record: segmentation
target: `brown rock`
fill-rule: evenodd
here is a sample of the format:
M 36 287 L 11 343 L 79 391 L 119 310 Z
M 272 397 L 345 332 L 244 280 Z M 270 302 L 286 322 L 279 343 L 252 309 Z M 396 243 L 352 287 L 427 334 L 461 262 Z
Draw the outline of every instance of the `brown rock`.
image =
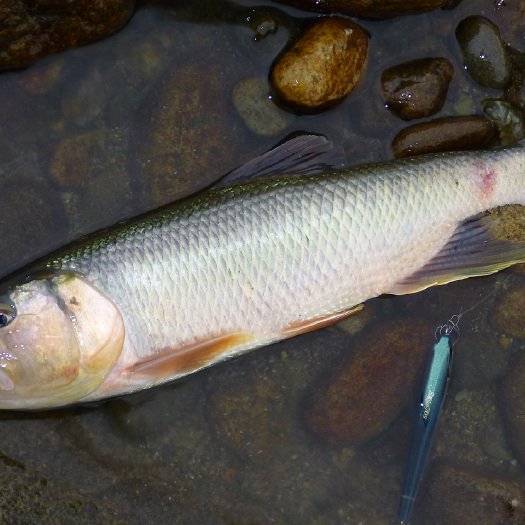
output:
M 86 44 L 110 35 L 125 25 L 134 11 L 135 0 L 75 0 L 75 2 L 66 2 L 59 0 L 34 0 L 30 2 L 23 0 L 1 0 L 0 5 L 0 69 L 25 67 L 40 58 L 70 47 Z
M 277 63 L 271 74 L 272 87 L 281 100 L 294 109 L 305 112 L 317 112 L 334 106 L 353 90 L 365 70 L 367 62 L 368 39 L 363 29 L 349 20 L 333 17 L 326 17 L 309 27 L 293 47 L 286 52 Z
M 499 404 L 506 426 L 507 431 L 506 436 L 512 449 L 517 456 L 522 465 L 525 460 L 525 353 L 521 352 L 514 360 L 511 364 L 508 374 L 502 383 L 499 393 Z M 524 287 L 520 287 L 522 293 Z
M 402 322 L 395 320 L 378 325 L 356 340 L 352 356 L 343 363 L 337 366 L 337 372 L 332 377 L 324 378 L 314 391 L 305 408 L 305 419 L 308 427 L 316 435 L 330 442 L 348 445 L 353 445 L 363 442 L 380 433 L 396 418 L 408 399 L 410 393 L 418 379 L 423 357 L 432 343 L 434 334 L 432 328 L 422 322 L 407 320 Z
M 142 183 L 149 193 L 148 200 L 151 206 L 165 204 L 200 190 L 241 163 L 240 148 L 235 147 L 238 121 L 232 122 L 228 105 L 230 88 L 222 74 L 222 65 L 205 67 L 194 64 L 178 66 L 151 90 L 137 123 L 134 151 Z
M 452 464 L 444 462 L 437 469 L 429 484 L 429 490 L 420 508 L 425 523 L 432 524 L 463 525 L 475 525 L 486 524 L 497 525 L 525 523 L 525 487 L 522 483 L 491 473 L 481 472 L 469 465 Z M 418 502 L 416 503 L 413 523 L 418 523 Z
M 453 74 L 453 68 L 450 62 L 444 58 L 424 58 L 397 65 L 384 71 L 381 76 L 382 90 L 389 110 L 400 118 L 408 120 L 427 117 L 439 111 L 445 102 L 448 87 Z
M 301 9 L 329 13 L 338 13 L 346 15 L 367 18 L 373 18 L 377 19 L 388 18 L 400 15 L 421 13 L 431 11 L 447 4 L 450 0 L 277 0 L 278 2 L 296 7 Z
M 490 314 L 489 319 L 491 326 L 498 331 L 510 335 L 521 338 L 525 337 L 525 284 L 517 284 L 509 289 L 505 294 L 502 294 L 500 299 Z
M 464 150 L 480 148 L 489 142 L 493 134 L 492 123 L 483 117 L 473 116 L 456 117 L 437 119 L 414 125 L 404 129 L 395 136 L 392 142 L 392 149 L 395 157 L 399 158 L 435 152 Z

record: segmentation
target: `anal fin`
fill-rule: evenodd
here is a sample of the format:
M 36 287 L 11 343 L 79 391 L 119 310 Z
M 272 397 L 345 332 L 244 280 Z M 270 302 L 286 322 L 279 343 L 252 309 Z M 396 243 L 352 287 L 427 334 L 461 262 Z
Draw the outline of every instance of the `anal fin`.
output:
M 230 350 L 254 339 L 253 334 L 246 332 L 233 332 L 219 335 L 184 346 L 166 349 L 159 353 L 135 364 L 125 370 L 124 374 L 142 377 L 160 381 L 164 379 L 189 373 L 199 370 Z
M 364 304 L 359 304 L 350 308 L 316 318 L 303 321 L 297 321 L 289 325 L 281 334 L 283 338 L 286 338 L 322 328 L 334 324 L 359 311 L 363 308 Z
M 514 264 L 525 261 L 525 243 L 520 243 L 493 238 L 491 225 L 493 220 L 490 216 L 476 215 L 461 222 L 441 250 L 421 268 L 396 284 L 388 293 L 399 295 L 417 292 L 432 286 L 445 284 L 454 281 L 476 276 L 488 275 L 494 273 Z

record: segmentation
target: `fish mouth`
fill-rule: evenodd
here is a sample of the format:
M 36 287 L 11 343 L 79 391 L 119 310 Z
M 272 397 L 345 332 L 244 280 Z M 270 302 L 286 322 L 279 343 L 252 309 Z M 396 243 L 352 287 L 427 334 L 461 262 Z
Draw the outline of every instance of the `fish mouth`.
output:
M 116 305 L 100 290 L 82 276 L 70 273 L 56 275 L 40 281 L 34 281 L 20 286 L 10 295 L 17 308 L 17 315 L 9 325 L 0 329 L 0 409 L 28 410 L 58 407 L 74 403 L 95 392 L 111 371 L 120 357 L 124 345 L 125 329 L 122 316 Z

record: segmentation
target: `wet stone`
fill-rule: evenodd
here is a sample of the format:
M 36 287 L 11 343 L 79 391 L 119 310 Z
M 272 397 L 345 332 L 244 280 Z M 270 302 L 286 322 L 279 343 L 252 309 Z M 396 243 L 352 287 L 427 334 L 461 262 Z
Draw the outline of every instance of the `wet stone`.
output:
M 525 284 L 516 284 L 510 288 L 506 293 L 502 295 L 489 315 L 489 320 L 492 327 L 499 332 L 521 338 L 525 338 Z
M 494 99 L 487 99 L 482 102 L 483 113 L 492 120 L 499 143 L 503 146 L 508 146 L 520 140 L 525 137 L 525 112 L 517 107 L 506 101 Z
M 42 0 L 30 2 L 23 0 L 1 0 L 0 5 L 0 69 L 25 67 L 40 58 L 67 48 L 86 44 L 103 38 L 122 28 L 129 20 L 135 8 L 135 0 L 75 0 L 75 2 L 58 2 L 54 0 Z
M 487 18 L 480 16 L 470 16 L 463 20 L 456 29 L 456 37 L 460 48 L 464 66 L 471 77 L 482 86 L 490 88 L 501 89 L 505 87 L 509 81 L 512 69 L 512 65 L 497 27 Z
M 357 338 L 352 346 L 351 357 L 336 366 L 334 373 L 323 377 L 308 396 L 304 411 L 304 418 L 307 426 L 314 435 L 328 442 L 349 445 L 354 445 L 364 442 L 384 431 L 398 415 L 408 400 L 420 372 L 423 358 L 434 339 L 433 329 L 423 322 L 410 320 L 383 322 L 368 329 L 364 335 Z
M 400 158 L 428 153 L 444 151 L 456 151 L 481 148 L 489 142 L 494 134 L 491 122 L 483 117 L 473 116 L 471 117 L 457 117 L 437 119 L 407 127 L 397 134 L 392 141 L 392 149 L 395 157 Z
M 357 17 L 382 19 L 401 15 L 422 13 L 434 10 L 447 4 L 450 0 L 338 0 L 325 0 L 321 2 L 318 0 L 276 0 L 280 3 L 287 4 L 301 9 L 329 13 L 337 13 Z
M 425 58 L 408 62 L 386 69 L 381 76 L 382 89 L 388 109 L 397 116 L 405 120 L 428 117 L 439 111 L 444 104 L 447 94 L 448 86 L 453 75 L 453 66 L 446 58 Z
M 525 464 L 525 352 L 521 351 L 514 359 L 509 368 L 509 372 L 502 383 L 499 392 L 499 405 L 506 427 L 506 433 L 508 441 L 513 451 L 517 456 L 521 465 Z
M 283 131 L 295 120 L 293 115 L 280 109 L 274 102 L 269 93 L 270 89 L 267 79 L 262 77 L 254 77 L 242 80 L 234 86 L 232 95 L 234 106 L 242 118 L 249 129 L 258 135 L 269 136 L 277 135 Z
M 366 69 L 368 46 L 368 38 L 363 29 L 351 21 L 334 17 L 326 17 L 315 23 L 307 29 L 301 37 L 277 62 L 271 74 L 271 82 L 274 92 L 282 103 L 299 112 L 309 113 L 322 111 L 338 104 L 352 91 Z
M 442 462 L 436 469 L 428 484 L 428 492 L 416 502 L 413 522 L 418 524 L 418 517 L 425 517 L 424 523 L 431 525 L 473 525 L 488 524 L 492 525 L 517 524 L 525 522 L 525 486 L 510 478 L 502 477 L 494 473 L 482 472 L 467 464 Z

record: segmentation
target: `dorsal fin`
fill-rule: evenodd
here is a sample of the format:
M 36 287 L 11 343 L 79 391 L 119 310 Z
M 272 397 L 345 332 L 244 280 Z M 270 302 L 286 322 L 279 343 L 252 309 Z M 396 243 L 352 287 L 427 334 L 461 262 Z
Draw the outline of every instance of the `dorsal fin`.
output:
M 321 173 L 345 167 L 346 161 L 343 149 L 329 141 L 325 137 L 317 135 L 300 135 L 285 142 L 246 163 L 228 174 L 214 185 L 214 189 L 219 189 L 267 178 L 283 175 L 292 175 L 303 176 Z

